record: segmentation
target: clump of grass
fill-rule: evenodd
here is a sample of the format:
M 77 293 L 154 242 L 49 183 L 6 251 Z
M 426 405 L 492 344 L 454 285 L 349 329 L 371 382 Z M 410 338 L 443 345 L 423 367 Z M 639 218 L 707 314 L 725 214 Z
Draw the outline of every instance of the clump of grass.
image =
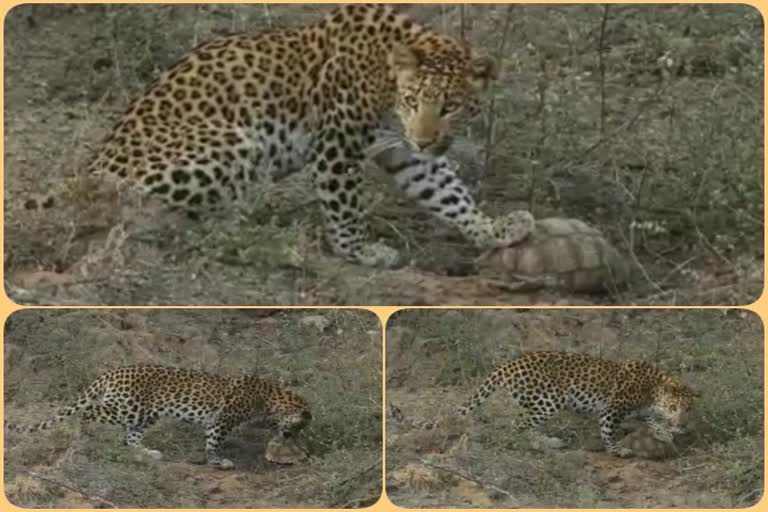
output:
M 761 438 L 757 436 L 741 436 L 722 443 L 713 443 L 707 452 L 699 453 L 690 460 L 691 465 L 701 464 L 701 472 L 699 482 L 703 487 L 719 490 L 722 499 L 721 503 L 711 505 L 715 507 L 724 508 L 739 508 L 752 506 L 760 500 L 764 491 L 763 467 L 764 469 L 763 443 Z
M 284 267 L 303 268 L 306 255 L 306 232 L 297 224 L 286 226 L 231 224 L 227 228 L 212 232 L 204 240 L 204 250 L 208 257 L 224 264 L 257 268 L 263 270 L 275 269 Z

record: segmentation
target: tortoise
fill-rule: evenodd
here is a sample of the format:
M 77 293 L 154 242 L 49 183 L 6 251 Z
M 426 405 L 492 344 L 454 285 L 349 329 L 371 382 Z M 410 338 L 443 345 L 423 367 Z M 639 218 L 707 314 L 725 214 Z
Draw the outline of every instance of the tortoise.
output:
M 276 436 L 268 442 L 266 453 L 266 459 L 271 462 L 279 464 L 296 464 L 305 461 L 309 456 L 307 450 L 303 447 L 293 438 L 285 438 L 281 436 Z
M 506 281 L 534 281 L 543 286 L 563 289 L 567 291 L 589 293 L 614 290 L 626 284 L 630 276 L 628 262 L 607 240 L 599 230 L 578 219 L 566 218 L 547 218 L 536 220 L 534 230 L 524 242 L 509 247 L 490 250 L 477 258 L 476 265 L 480 274 L 486 277 L 500 278 Z
M 631 432 L 621 439 L 618 444 L 622 447 L 630 449 L 635 457 L 651 460 L 660 460 L 672 458 L 679 455 L 683 450 L 686 443 L 677 443 L 661 440 L 655 437 L 648 427 L 644 425 L 638 429 Z M 677 446 L 681 444 L 684 446 Z

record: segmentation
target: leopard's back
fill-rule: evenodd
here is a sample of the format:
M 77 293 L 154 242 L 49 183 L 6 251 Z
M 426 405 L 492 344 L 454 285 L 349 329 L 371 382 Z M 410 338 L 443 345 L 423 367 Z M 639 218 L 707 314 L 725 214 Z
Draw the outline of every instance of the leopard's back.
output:
M 213 374 L 197 370 L 157 366 L 129 366 L 113 370 L 100 377 L 104 391 L 102 398 L 104 402 L 117 405 L 123 410 L 129 410 L 135 407 L 141 407 L 149 415 L 169 415 L 181 419 L 199 422 L 219 409 L 224 405 L 231 379 Z
M 553 351 L 538 351 L 525 353 L 495 368 L 476 392 L 460 409 L 460 414 L 465 415 L 483 402 L 499 387 L 507 388 L 515 401 L 525 403 L 538 403 L 543 401 L 543 408 L 550 404 L 557 408 L 569 407 L 580 412 L 595 412 L 618 405 L 641 408 L 653 399 L 650 376 L 656 378 L 658 371 L 651 365 L 637 362 L 624 364 L 591 356 L 587 354 Z

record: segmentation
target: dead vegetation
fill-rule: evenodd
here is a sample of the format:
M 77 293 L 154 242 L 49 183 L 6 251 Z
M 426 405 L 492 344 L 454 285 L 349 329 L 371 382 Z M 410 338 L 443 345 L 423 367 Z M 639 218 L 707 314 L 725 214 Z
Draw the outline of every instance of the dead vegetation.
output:
M 28 423 L 46 418 L 70 401 L 105 370 L 119 365 L 146 363 L 202 369 L 227 375 L 255 372 L 282 381 L 299 392 L 310 402 L 314 419 L 302 437 L 310 452 L 310 460 L 291 466 L 273 464 L 264 459 L 270 432 L 258 419 L 240 426 L 223 445 L 224 455 L 235 462 L 235 470 L 227 472 L 200 465 L 205 459 L 203 433 L 199 427 L 166 419 L 147 431 L 146 445 L 163 451 L 164 459 L 160 462 L 121 445 L 119 428 L 110 425 L 82 424 L 75 418 L 31 437 L 14 433 L 6 435 L 4 456 L 5 494 L 14 505 L 29 508 L 358 508 L 377 502 L 381 494 L 381 331 L 378 319 L 367 311 L 225 311 L 183 310 L 145 311 L 27 311 L 14 313 L 5 326 L 5 418 L 12 423 Z
M 407 310 L 396 313 L 387 324 L 387 495 L 397 505 L 410 508 L 734 508 L 756 504 L 763 492 L 763 330 L 759 317 L 746 311 L 578 310 L 463 310 Z M 615 360 L 648 359 L 681 378 L 702 395 L 696 401 L 690 432 L 676 438 L 672 447 L 649 443 L 641 423 L 630 419 L 624 426 L 631 434 L 621 442 L 642 450 L 643 457 L 619 459 L 604 452 L 595 420 L 566 412 L 546 423 L 545 431 L 568 442 L 564 449 L 537 449 L 528 437 L 510 428 L 517 411 L 500 391 L 465 420 L 454 412 L 495 366 L 522 351 L 540 349 L 585 352 Z
M 259 184 L 247 207 L 194 224 L 159 211 L 144 202 L 126 201 L 86 180 L 71 179 L 128 101 L 185 51 L 213 35 L 235 31 L 259 31 L 319 18 L 331 6 L 311 5 L 20 5 L 6 19 L 5 266 L 8 292 L 17 302 L 58 304 L 464 304 L 597 303 L 642 304 L 747 304 L 759 297 L 763 283 L 763 99 L 762 17 L 753 7 L 737 5 L 415 5 L 407 8 L 436 28 L 460 36 L 500 61 L 502 74 L 484 118 L 469 128 L 456 156 L 463 164 L 462 173 L 487 211 L 494 215 L 529 207 L 537 218 L 574 217 L 596 225 L 633 265 L 633 284 L 628 290 L 603 296 L 577 297 L 507 290 L 477 276 L 474 259 L 479 255 L 453 232 L 399 197 L 385 178 L 375 175 L 369 196 L 374 235 L 401 249 L 408 267 L 401 271 L 379 271 L 348 265 L 328 255 L 322 244 L 313 197 L 303 179 Z M 54 215 L 36 215 L 19 208 L 25 197 L 57 189 L 66 200 Z M 455 299 L 435 292 L 462 287 L 468 292 Z

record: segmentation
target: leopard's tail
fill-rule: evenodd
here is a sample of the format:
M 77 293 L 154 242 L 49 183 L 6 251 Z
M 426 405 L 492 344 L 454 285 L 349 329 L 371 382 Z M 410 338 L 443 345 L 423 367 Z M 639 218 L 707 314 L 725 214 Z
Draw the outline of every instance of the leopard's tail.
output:
M 31 195 L 24 200 L 23 207 L 26 210 L 39 211 L 50 210 L 56 206 L 58 197 L 56 193 L 50 192 L 43 194 L 37 194 Z
M 48 430 L 77 412 L 76 406 L 70 406 L 58 411 L 55 416 L 53 416 L 41 422 L 29 425 L 23 424 L 11 424 L 6 421 L 4 424 L 4 432 L 14 432 L 18 433 L 29 434 L 44 430 Z
M 12 432 L 28 434 L 50 429 L 72 416 L 80 413 L 90 407 L 96 402 L 98 402 L 103 393 L 103 384 L 99 381 L 97 381 L 81 394 L 78 397 L 75 402 L 68 406 L 61 409 L 54 415 L 40 422 L 28 425 L 22 424 L 11 424 L 4 420 L 4 433 Z
M 94 199 L 100 196 L 95 192 L 103 183 L 105 163 L 99 152 L 88 160 L 84 167 L 79 167 L 73 175 L 69 175 L 59 182 L 59 186 L 52 186 L 48 190 L 37 193 L 28 194 L 21 198 L 19 207 L 29 211 L 44 212 L 72 202 L 73 198 L 83 198 Z
M 502 383 L 502 375 L 501 368 L 497 368 L 490 374 L 479 388 L 475 392 L 458 410 L 460 415 L 465 416 L 474 409 L 483 403 Z

